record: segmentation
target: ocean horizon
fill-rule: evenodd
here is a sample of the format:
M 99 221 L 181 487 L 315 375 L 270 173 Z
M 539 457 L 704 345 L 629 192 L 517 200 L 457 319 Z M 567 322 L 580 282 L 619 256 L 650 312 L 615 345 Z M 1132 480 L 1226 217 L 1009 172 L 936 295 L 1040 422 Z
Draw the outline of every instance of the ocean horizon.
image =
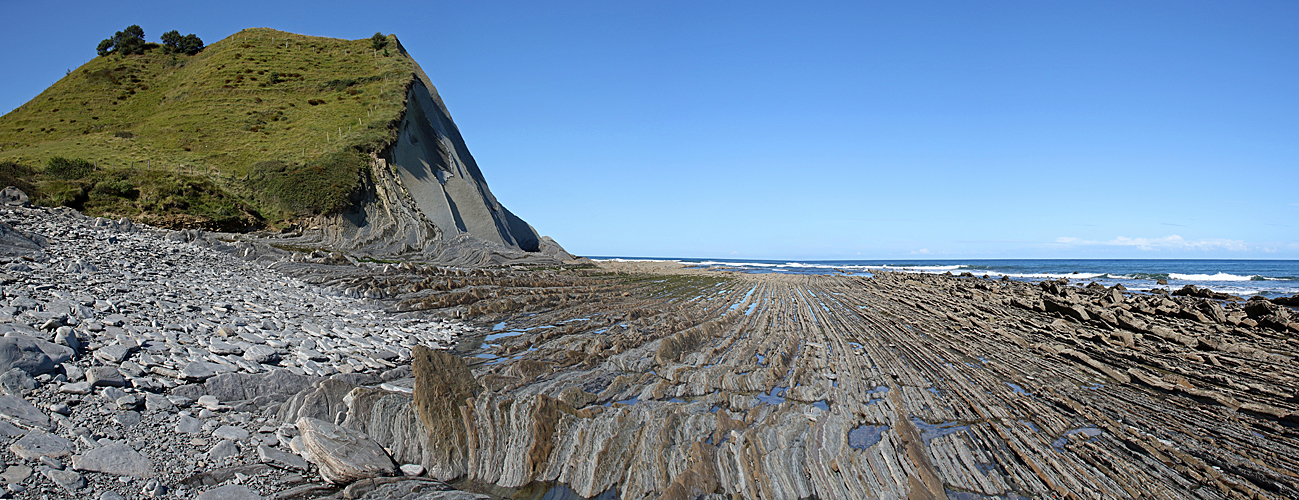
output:
M 725 270 L 749 273 L 832 274 L 869 275 L 871 269 L 909 272 L 971 274 L 993 278 L 1007 277 L 1014 280 L 1025 281 L 1066 278 L 1076 281 L 1094 282 L 1108 287 L 1118 284 L 1135 291 L 1147 291 L 1157 288 L 1175 290 L 1189 284 L 1247 298 L 1256 294 L 1269 298 L 1299 294 L 1299 260 L 1231 259 L 895 259 L 839 260 L 741 259 L 673 257 L 591 256 L 594 261 L 663 261 L 678 262 L 697 268 Z M 1161 279 L 1166 281 L 1166 286 L 1158 283 Z

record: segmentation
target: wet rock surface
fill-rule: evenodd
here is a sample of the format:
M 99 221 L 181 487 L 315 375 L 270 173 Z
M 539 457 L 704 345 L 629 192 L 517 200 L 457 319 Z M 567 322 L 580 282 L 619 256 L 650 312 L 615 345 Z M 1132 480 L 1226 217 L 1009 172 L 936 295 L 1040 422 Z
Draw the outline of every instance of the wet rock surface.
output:
M 70 210 L 0 207 L 0 221 L 37 248 L 0 258 L 5 278 L 0 303 L 0 434 L 5 494 L 17 498 L 534 498 L 549 497 L 652 498 L 1291 498 L 1299 495 L 1299 371 L 1295 367 L 1299 327 L 1291 299 L 1220 297 L 1199 288 L 1149 294 L 1061 281 L 1035 283 L 879 271 L 871 277 L 752 275 L 606 262 L 599 268 L 461 269 L 412 264 L 361 263 L 325 256 L 315 260 L 193 231 L 166 233 L 124 221 L 86 218 Z

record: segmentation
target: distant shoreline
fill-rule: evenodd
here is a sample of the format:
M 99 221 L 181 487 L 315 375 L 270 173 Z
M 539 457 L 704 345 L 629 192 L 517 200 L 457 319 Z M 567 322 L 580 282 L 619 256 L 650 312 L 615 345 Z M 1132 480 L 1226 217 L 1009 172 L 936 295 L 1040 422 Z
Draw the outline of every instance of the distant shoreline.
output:
M 874 269 L 926 273 L 968 273 L 996 278 L 1004 276 L 1017 281 L 1034 281 L 1065 278 L 1072 280 L 1093 281 L 1105 286 L 1120 284 L 1137 291 L 1168 287 L 1179 288 L 1187 284 L 1220 292 L 1243 296 L 1261 295 L 1269 298 L 1299 294 L 1299 260 L 1155 259 L 968 259 L 802 260 L 604 257 L 590 257 L 599 262 L 644 263 L 648 262 L 675 263 L 687 268 L 749 273 L 865 275 Z

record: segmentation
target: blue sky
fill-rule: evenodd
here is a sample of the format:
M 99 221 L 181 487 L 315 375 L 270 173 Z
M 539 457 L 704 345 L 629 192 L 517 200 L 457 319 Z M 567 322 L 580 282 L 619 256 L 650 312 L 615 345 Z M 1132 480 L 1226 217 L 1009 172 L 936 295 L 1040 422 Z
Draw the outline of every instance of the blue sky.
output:
M 1299 258 L 1299 2 L 589 2 L 135 2 L 128 4 L 0 1 L 0 68 L 0 110 L 11 110 L 93 56 L 96 42 L 131 24 L 140 24 L 151 41 L 172 28 L 214 42 L 242 28 L 264 26 L 311 35 L 361 39 L 377 31 L 396 33 L 437 85 L 498 200 L 576 254 L 600 255 L 799 259 L 982 258 Z

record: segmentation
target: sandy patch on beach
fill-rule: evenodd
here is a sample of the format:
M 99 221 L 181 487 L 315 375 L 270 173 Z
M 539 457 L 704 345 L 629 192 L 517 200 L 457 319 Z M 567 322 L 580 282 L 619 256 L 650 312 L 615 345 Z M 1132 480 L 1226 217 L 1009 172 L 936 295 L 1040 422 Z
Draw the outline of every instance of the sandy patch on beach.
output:
M 683 263 L 672 261 L 597 261 L 596 264 L 599 268 L 613 272 L 629 274 L 654 274 L 677 275 L 716 273 L 720 272 L 731 273 L 731 271 L 720 271 L 692 268 Z

